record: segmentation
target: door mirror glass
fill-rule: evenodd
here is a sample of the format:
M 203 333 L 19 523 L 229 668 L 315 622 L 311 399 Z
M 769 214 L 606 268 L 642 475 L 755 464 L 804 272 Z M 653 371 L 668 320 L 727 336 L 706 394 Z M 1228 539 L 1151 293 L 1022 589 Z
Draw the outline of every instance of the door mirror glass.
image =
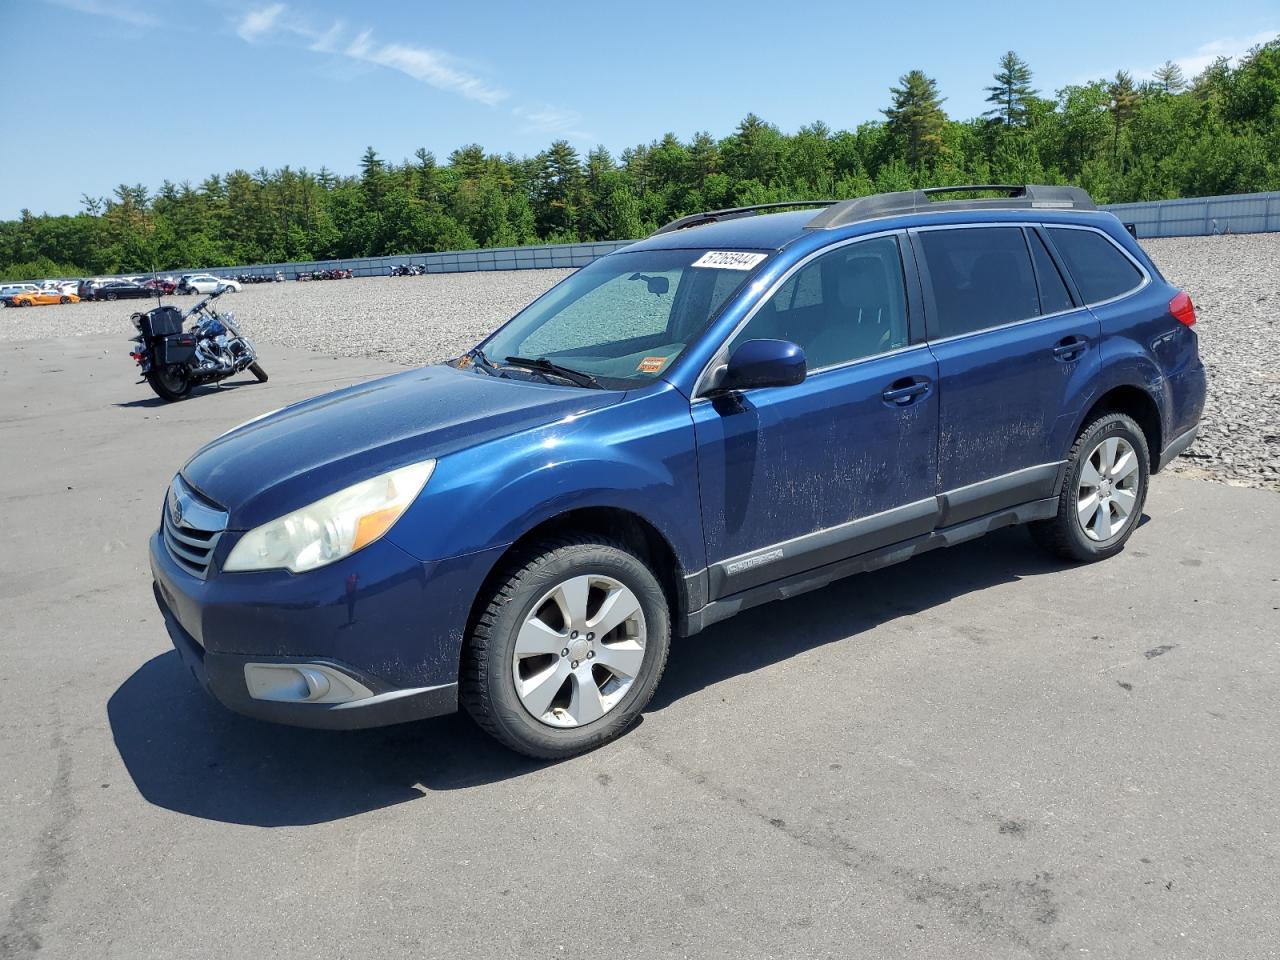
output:
M 722 374 L 714 385 L 714 392 L 722 392 L 797 385 L 806 378 L 807 366 L 804 351 L 796 344 L 785 340 L 757 339 L 744 342 L 734 350 Z

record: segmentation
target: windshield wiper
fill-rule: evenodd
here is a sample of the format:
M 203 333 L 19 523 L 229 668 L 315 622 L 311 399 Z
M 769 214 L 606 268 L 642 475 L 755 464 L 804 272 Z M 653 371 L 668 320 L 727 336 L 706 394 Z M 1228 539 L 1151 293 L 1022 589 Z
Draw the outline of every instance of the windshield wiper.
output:
M 514 366 L 520 366 L 540 372 L 553 374 L 570 381 L 580 386 L 604 389 L 598 381 L 590 374 L 560 365 L 544 357 L 536 358 L 527 358 L 516 356 L 506 356 L 505 362 Z
M 482 348 L 478 346 L 467 353 L 465 356 L 472 360 L 474 366 L 491 376 L 502 376 L 497 367 L 492 364 L 485 354 Z

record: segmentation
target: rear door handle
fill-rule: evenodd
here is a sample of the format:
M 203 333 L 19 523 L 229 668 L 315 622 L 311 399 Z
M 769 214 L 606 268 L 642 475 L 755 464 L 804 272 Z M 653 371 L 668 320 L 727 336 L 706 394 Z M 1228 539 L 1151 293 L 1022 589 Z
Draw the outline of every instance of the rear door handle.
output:
M 883 391 L 882 398 L 887 403 L 898 406 L 906 406 L 929 392 L 931 384 L 929 380 L 925 379 L 904 378 L 895 382 Z
M 1053 354 L 1056 359 L 1064 362 L 1068 362 L 1078 358 L 1088 347 L 1088 338 L 1077 336 L 1070 336 L 1060 341 L 1053 349 Z

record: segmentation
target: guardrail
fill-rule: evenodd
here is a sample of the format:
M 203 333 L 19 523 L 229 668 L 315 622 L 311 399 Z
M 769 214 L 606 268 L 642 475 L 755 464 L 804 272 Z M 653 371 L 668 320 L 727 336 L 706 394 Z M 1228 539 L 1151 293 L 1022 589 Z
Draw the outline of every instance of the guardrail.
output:
M 235 277 L 241 274 L 271 276 L 279 272 L 292 281 L 298 274 L 330 269 L 351 269 L 356 277 L 386 276 L 395 264 L 422 264 L 428 273 L 439 273 L 580 267 L 635 241 L 620 240 L 551 245 L 538 245 L 443 252 L 251 265 L 193 270 L 163 270 L 165 276 L 176 276 L 185 273 L 206 273 L 222 277 Z M 1124 222 L 1133 224 L 1138 239 L 1235 233 L 1280 232 L 1280 191 L 1250 194 L 1101 205 Z

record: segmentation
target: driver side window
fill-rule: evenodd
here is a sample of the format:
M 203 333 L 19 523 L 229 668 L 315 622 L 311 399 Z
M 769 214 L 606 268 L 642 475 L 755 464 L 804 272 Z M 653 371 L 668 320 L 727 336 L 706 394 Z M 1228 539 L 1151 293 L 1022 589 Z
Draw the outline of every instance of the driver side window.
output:
M 868 357 L 909 345 L 904 277 L 897 238 L 886 236 L 849 244 L 820 256 L 796 271 L 762 306 L 730 343 L 730 356 L 740 343 L 755 339 L 776 339 L 794 342 L 803 349 L 810 372 Z

